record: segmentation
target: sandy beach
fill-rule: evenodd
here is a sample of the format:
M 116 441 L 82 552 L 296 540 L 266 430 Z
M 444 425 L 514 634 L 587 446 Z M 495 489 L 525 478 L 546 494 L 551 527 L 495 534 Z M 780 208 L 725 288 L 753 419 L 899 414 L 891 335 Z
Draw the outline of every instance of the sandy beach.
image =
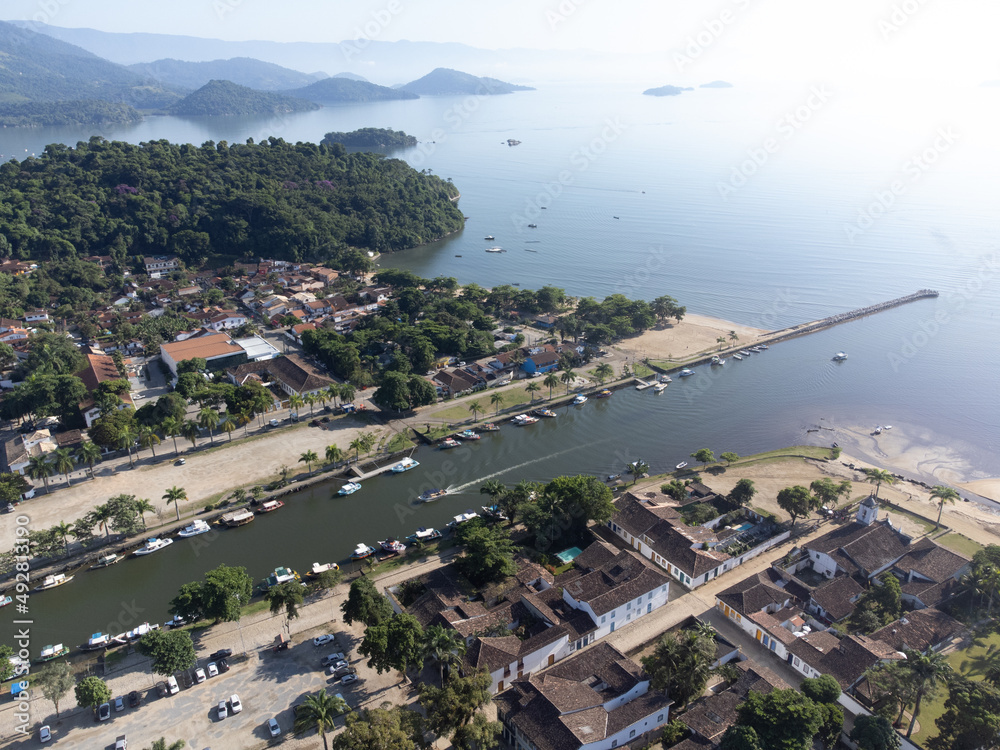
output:
M 716 352 L 719 348 L 718 337 L 726 338 L 726 348 L 736 345 L 743 347 L 751 345 L 770 331 L 744 326 L 720 319 L 687 313 L 680 323 L 671 323 L 649 330 L 617 344 L 613 347 L 638 359 L 663 360 L 684 360 L 705 352 Z M 734 330 L 739 338 L 734 342 L 729 339 L 729 335 Z

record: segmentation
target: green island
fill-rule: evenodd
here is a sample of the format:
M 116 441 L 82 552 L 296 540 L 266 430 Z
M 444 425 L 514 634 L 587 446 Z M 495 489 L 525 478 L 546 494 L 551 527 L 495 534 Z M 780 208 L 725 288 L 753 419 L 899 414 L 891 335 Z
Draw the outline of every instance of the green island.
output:
M 212 80 L 194 92 L 167 108 L 169 114 L 187 116 L 246 116 L 266 114 L 278 114 L 310 111 L 319 109 L 319 105 L 313 102 L 276 92 L 260 91 L 224 80 Z
M 350 132 L 328 132 L 320 143 L 327 146 L 339 143 L 349 147 L 375 147 L 379 148 L 410 147 L 417 145 L 417 138 L 402 131 L 394 131 L 390 129 L 372 128 L 364 128 Z

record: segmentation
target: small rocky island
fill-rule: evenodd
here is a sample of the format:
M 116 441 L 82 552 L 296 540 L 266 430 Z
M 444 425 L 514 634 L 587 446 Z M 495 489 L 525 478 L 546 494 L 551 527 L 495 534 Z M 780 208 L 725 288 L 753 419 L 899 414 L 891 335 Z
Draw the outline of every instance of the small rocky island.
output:
M 331 145 L 337 142 L 348 147 L 374 148 L 411 147 L 417 145 L 417 138 L 402 131 L 394 131 L 390 129 L 370 128 L 363 128 L 350 132 L 328 132 L 320 142 L 324 145 Z
M 662 97 L 663 96 L 676 96 L 685 91 L 691 91 L 695 89 L 688 87 L 680 87 L 669 85 L 665 85 L 660 87 L 647 89 L 642 93 L 645 95 Z

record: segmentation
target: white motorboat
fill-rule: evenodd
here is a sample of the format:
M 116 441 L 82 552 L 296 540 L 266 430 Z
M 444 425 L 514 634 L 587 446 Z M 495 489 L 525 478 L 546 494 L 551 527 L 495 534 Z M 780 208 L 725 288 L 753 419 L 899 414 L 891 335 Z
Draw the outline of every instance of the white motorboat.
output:
M 406 551 L 406 546 L 401 542 L 392 537 L 386 539 L 379 542 L 379 544 L 384 551 L 396 554 L 401 554 Z
M 434 501 L 448 494 L 446 489 L 435 488 L 424 491 L 418 498 L 418 500 L 425 503 Z
M 376 552 L 375 548 L 360 542 L 350 556 L 352 560 L 360 560 L 371 556 Z
M 848 355 L 843 351 L 839 351 L 832 357 L 833 361 L 843 361 L 847 359 Z
M 96 562 L 91 567 L 91 569 L 98 569 L 110 566 L 121 560 L 125 556 L 112 552 L 108 552 L 99 556 Z
M 688 368 L 684 368 L 678 373 L 681 378 L 692 376 L 696 374 L 694 371 Z
M 571 402 L 575 405 L 579 405 L 587 402 L 587 397 L 582 394 L 577 394 Z
M 67 576 L 61 573 L 46 576 L 41 584 L 33 589 L 33 591 L 42 591 L 57 587 L 68 583 L 74 579 L 74 576 Z
M 738 361 L 742 361 L 743 357 L 739 354 L 731 354 L 732 358 Z
M 660 382 L 655 384 L 653 388 L 654 393 L 661 393 L 668 387 L 667 383 Z
M 184 538 L 191 537 L 212 531 L 209 524 L 203 520 L 197 519 L 190 524 L 179 531 L 177 536 Z
M 341 487 L 337 494 L 340 496 L 346 496 L 354 493 L 361 489 L 361 484 L 357 482 L 352 482 L 347 483 Z
M 147 540 L 144 546 L 136 550 L 133 554 L 137 556 L 142 556 L 147 555 L 164 548 L 172 544 L 173 540 L 169 538 L 154 538 L 156 537 Z
M 409 457 L 407 457 L 392 467 L 391 471 L 394 473 L 401 473 L 410 470 L 419 466 L 419 462 Z
M 684 461 L 683 461 L 678 464 L 674 467 L 678 470 L 680 470 L 686 467 L 687 467 L 688 463 Z
M 97 632 L 92 635 L 85 644 L 82 644 L 79 648 L 83 651 L 92 651 L 109 647 L 111 640 L 111 635 L 100 632 Z
M 441 532 L 433 528 L 427 529 L 429 528 L 420 527 L 415 533 L 406 538 L 411 542 L 417 541 L 424 542 L 428 542 L 442 537 Z
M 506 252 L 500 247 L 490 247 L 492 248 L 487 248 L 486 247 L 485 252 L 490 253 L 501 253 Z
M 478 514 L 470 510 L 455 516 L 452 521 L 448 522 L 447 526 L 453 530 L 462 524 L 480 516 Z

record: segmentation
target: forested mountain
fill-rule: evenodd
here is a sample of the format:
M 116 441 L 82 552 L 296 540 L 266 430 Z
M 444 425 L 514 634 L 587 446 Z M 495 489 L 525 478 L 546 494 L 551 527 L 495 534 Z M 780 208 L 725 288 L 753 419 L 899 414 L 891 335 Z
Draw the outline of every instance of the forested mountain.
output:
M 463 228 L 463 217 L 452 199 L 459 194 L 454 186 L 438 177 L 419 173 L 404 162 L 369 153 L 347 154 L 344 147 L 301 143 L 291 144 L 274 137 L 256 144 L 205 143 L 200 147 L 157 141 L 135 145 L 95 137 L 75 148 L 50 144 L 40 158 L 0 164 L 0 257 L 43 259 L 109 255 L 124 268 L 128 256 L 175 253 L 189 265 L 200 266 L 213 255 L 222 260 L 261 256 L 282 259 L 328 261 L 348 267 L 356 264 L 362 250 L 382 251 L 399 250 L 425 243 Z
M 360 102 L 419 98 L 417 94 L 348 78 L 334 77 L 315 82 L 305 87 L 286 91 L 284 93 L 314 102 L 321 103 Z
M 126 103 L 136 108 L 157 108 L 166 106 L 180 98 L 180 93 L 170 87 L 144 77 L 122 66 L 112 63 L 73 45 L 0 21 L 0 103 L 75 101 L 91 99 Z
M 43 102 L 25 102 L 0 104 L 0 127 L 20 127 L 65 126 L 125 124 L 142 120 L 142 115 L 132 107 L 123 103 L 115 103 L 99 100 L 82 100 L 78 101 Z
M 396 147 L 411 147 L 417 145 L 417 139 L 413 136 L 409 135 L 402 131 L 394 131 L 389 129 L 371 128 L 365 128 L 349 132 L 328 132 L 320 142 L 324 145 L 331 145 L 339 143 L 349 147 L 375 147 L 379 148 Z
M 145 77 L 155 79 L 182 88 L 194 90 L 213 80 L 226 80 L 258 90 L 273 91 L 300 88 L 327 77 L 321 73 L 307 74 L 278 65 L 247 57 L 193 62 L 167 58 L 148 63 L 140 63 L 127 66 L 131 70 Z
M 356 81 L 367 82 L 371 82 L 363 76 L 356 74 L 348 72 L 341 72 L 331 76 L 334 78 L 341 78 Z
M 314 110 L 320 107 L 315 103 L 278 93 L 259 91 L 227 81 L 213 80 L 170 107 L 167 111 L 173 115 L 199 116 L 276 114 Z
M 534 88 L 507 83 L 490 77 L 479 77 L 459 71 L 446 68 L 437 68 L 424 76 L 399 88 L 420 95 L 439 95 L 472 94 L 490 95 L 505 94 L 517 91 L 523 91 L 534 90 Z

